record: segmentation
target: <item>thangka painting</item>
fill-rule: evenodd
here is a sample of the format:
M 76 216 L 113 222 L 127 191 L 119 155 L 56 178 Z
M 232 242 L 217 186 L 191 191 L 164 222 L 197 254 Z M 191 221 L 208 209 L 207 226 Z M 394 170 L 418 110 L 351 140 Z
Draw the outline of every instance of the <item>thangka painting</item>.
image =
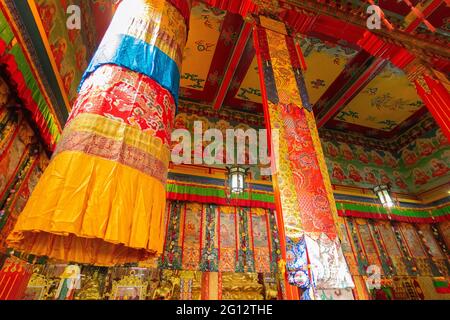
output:
M 367 220 L 363 219 L 357 219 L 356 223 L 361 240 L 368 260 L 369 265 L 374 265 L 381 266 L 381 265 L 375 245 Z
M 268 219 L 267 215 L 263 214 L 253 214 L 252 217 L 253 241 L 255 261 L 255 271 L 260 272 L 258 273 L 270 272 L 270 249 L 268 245 L 269 241 L 268 232 Z
M 220 252 L 219 269 L 223 272 L 234 272 L 236 263 L 237 249 L 236 244 L 237 242 L 238 230 L 236 230 L 236 222 L 235 207 L 220 207 Z
M 182 265 L 183 270 L 197 270 L 199 266 L 200 260 L 201 237 L 202 217 L 202 207 L 200 204 L 190 203 L 185 203 L 184 224 L 183 242 Z
M 433 236 L 433 231 L 430 224 L 418 224 L 417 227 L 427 246 L 431 255 L 435 258 L 438 259 L 445 259 L 445 257 L 434 235 Z
M 445 221 L 439 224 L 439 229 L 442 235 L 444 241 L 447 247 L 450 247 L 450 221 Z
M 432 275 L 432 271 L 429 260 L 424 248 L 421 240 L 414 225 L 411 224 L 401 223 L 400 228 L 406 243 L 406 245 L 414 258 L 415 258 L 415 263 L 419 273 L 422 275 Z
M 420 258 L 426 257 L 426 254 L 424 250 L 420 239 L 415 228 L 412 224 L 400 223 L 402 233 L 406 241 L 408 248 L 413 256 L 413 257 Z
M 230 206 L 219 206 L 189 202 L 181 203 L 170 200 L 166 227 L 167 231 L 163 257 L 160 262 L 161 268 L 166 269 L 217 272 L 249 272 L 268 273 L 276 271 L 276 265 L 278 261 L 279 252 L 276 226 L 273 221 L 273 212 L 267 209 L 234 207 Z

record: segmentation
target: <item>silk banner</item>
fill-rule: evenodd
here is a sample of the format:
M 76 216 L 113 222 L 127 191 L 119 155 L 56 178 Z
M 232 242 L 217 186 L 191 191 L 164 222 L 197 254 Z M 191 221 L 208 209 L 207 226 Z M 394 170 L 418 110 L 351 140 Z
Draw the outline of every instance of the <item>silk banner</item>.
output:
M 80 84 L 79 94 L 50 164 L 42 176 L 8 240 L 9 246 L 15 249 L 60 260 L 107 266 L 148 260 L 162 254 L 164 242 L 164 217 L 166 201 L 165 187 L 170 156 L 169 146 L 178 94 L 180 65 L 187 34 L 186 17 L 190 7 L 190 0 L 171 1 L 161 0 L 129 0 L 120 3 L 110 26 Z
M 294 259 L 296 263 L 287 262 L 288 278 L 291 284 L 303 287 L 310 285 L 324 289 L 353 287 L 353 283 L 341 249 L 338 234 L 334 220 L 337 216 L 337 212 L 323 154 L 321 148 L 314 117 L 311 112 L 297 51 L 292 37 L 259 27 L 255 33 L 260 76 L 264 79 L 263 88 L 263 102 L 267 121 L 272 133 L 277 129 L 280 137 L 278 154 L 272 154 L 276 160 L 276 173 L 274 181 L 274 188 L 280 202 L 286 238 L 287 259 Z M 299 246 L 302 242 L 306 246 L 307 260 Z M 304 278 L 305 272 L 310 266 L 309 281 Z M 299 265 L 300 260 L 305 265 Z

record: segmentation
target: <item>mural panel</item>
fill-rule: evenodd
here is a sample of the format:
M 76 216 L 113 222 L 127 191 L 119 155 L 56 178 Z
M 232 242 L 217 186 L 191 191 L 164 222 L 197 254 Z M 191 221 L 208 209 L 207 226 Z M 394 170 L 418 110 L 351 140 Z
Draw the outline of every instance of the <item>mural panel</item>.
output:
M 450 143 L 438 127 L 429 131 L 421 137 L 400 150 L 399 154 L 401 171 L 410 190 L 415 193 L 426 191 L 444 184 L 450 180 Z
M 64 88 L 69 100 L 71 106 L 77 95 L 77 89 L 86 68 L 96 42 L 95 28 L 90 28 L 89 32 L 83 32 L 83 28 L 94 25 L 90 5 L 90 1 L 76 0 L 69 2 L 65 0 L 35 0 L 38 11 L 53 57 L 55 63 L 63 82 Z M 83 25 L 81 29 L 68 29 L 66 26 L 68 16 L 65 9 L 70 5 L 78 5 L 81 9 L 82 16 L 81 20 Z

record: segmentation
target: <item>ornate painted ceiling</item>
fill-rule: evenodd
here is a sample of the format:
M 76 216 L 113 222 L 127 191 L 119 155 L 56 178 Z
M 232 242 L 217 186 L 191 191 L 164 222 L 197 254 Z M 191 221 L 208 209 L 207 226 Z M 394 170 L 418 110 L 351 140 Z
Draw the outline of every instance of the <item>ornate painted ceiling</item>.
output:
M 351 85 L 369 71 L 370 77 L 351 99 L 345 102 L 324 125 L 328 128 L 342 130 L 349 130 L 370 136 L 392 137 L 407 128 L 427 112 L 414 88 L 401 70 L 385 62 L 373 69 L 378 62 L 352 48 L 344 42 L 340 45 L 332 41 L 322 40 L 313 36 L 301 38 L 300 43 L 306 65 L 305 79 L 311 103 L 315 104 L 317 115 L 334 108 L 332 104 L 336 95 L 342 94 L 342 89 Z M 233 68 L 228 68 L 240 39 L 244 23 L 239 16 L 210 8 L 204 4 L 199 3 L 193 7 L 190 34 L 184 58 L 180 97 L 213 107 L 219 93 L 223 80 L 227 73 L 233 74 L 222 107 L 251 113 L 262 112 L 262 106 L 259 77 L 255 54 L 251 37 L 244 39 L 245 47 L 237 65 Z
M 407 78 L 400 69 L 390 64 L 388 60 L 373 56 L 355 44 L 361 28 L 348 23 L 343 18 L 348 12 L 348 20 L 364 17 L 365 8 L 370 1 L 349 0 L 333 2 L 307 0 L 278 2 L 276 12 L 287 21 L 289 28 L 301 34 L 298 40 L 303 55 L 305 80 L 310 99 L 313 105 L 319 127 L 358 132 L 371 137 L 391 138 L 406 130 L 427 112 Z M 189 36 L 183 59 L 180 94 L 182 99 L 200 104 L 217 111 L 221 109 L 236 110 L 252 113 L 262 113 L 262 105 L 259 76 L 252 39 L 251 24 L 243 19 L 239 12 L 245 4 L 258 3 L 262 1 L 243 0 L 239 9 L 234 8 L 232 1 L 203 0 L 193 2 Z M 35 48 L 42 51 L 38 59 L 49 78 L 50 86 L 57 98 L 59 107 L 64 106 L 67 113 L 74 98 L 82 73 L 107 27 L 113 13 L 113 0 L 74 0 L 69 3 L 81 5 L 83 16 L 82 30 L 68 31 L 65 27 L 66 8 L 69 0 L 29 0 L 27 5 L 16 5 L 16 9 L 21 17 L 31 15 L 33 22 L 23 20 Z M 422 50 L 428 50 L 422 43 L 430 43 L 430 50 L 434 49 L 431 61 L 445 73 L 450 70 L 449 60 L 435 54 L 436 50 L 445 53 L 442 38 L 447 45 L 450 27 L 450 12 L 445 0 L 408 1 L 398 0 L 376 0 L 388 20 L 397 30 L 393 37 L 405 37 L 406 41 L 423 41 L 415 45 Z M 408 3 L 416 7 L 415 14 Z M 213 4 L 221 9 L 204 4 Z
M 331 120 L 328 125 L 337 127 L 341 129 L 367 133 L 374 136 L 378 134 L 385 135 L 391 132 L 396 132 L 407 123 L 421 116 L 426 112 L 426 108 L 418 96 L 414 86 L 410 82 L 403 72 L 387 63 L 384 68 Z M 369 133 L 367 127 L 371 129 Z M 379 133 L 380 129 L 383 133 Z

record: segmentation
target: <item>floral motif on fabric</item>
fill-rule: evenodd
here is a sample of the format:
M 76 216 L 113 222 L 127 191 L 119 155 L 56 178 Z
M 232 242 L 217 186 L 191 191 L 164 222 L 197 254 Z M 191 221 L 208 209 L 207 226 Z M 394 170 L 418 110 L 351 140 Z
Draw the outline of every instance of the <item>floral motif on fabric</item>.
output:
M 123 122 L 161 139 L 165 145 L 169 146 L 174 117 L 175 107 L 175 103 L 171 94 L 165 89 L 161 87 L 158 83 L 146 76 L 115 65 L 104 65 L 97 69 L 96 72 L 86 79 L 81 89 L 78 97 L 73 107 L 68 123 L 82 113 L 89 113 L 98 114 L 117 121 Z
M 210 205 L 205 205 L 205 212 L 204 219 L 205 221 L 204 226 L 203 245 L 201 257 L 200 270 L 204 271 L 213 272 L 218 272 L 218 258 L 217 235 L 217 210 L 216 206 Z
M 239 237 L 238 235 L 239 242 L 238 259 L 236 268 L 236 272 L 254 272 L 255 268 L 254 261 L 254 256 L 252 248 L 251 235 L 250 236 L 251 231 L 249 228 L 249 213 L 247 209 L 243 208 L 238 208 L 238 223 Z
M 308 289 L 311 285 L 311 279 L 308 270 L 308 262 L 306 250 L 306 242 L 304 236 L 297 240 L 286 237 L 286 267 L 288 275 L 288 280 L 290 284 L 299 287 L 303 289 Z
M 179 234 L 181 219 L 181 215 L 182 205 L 178 203 L 174 202 L 169 205 L 168 211 L 167 228 L 163 257 L 162 255 L 159 263 L 162 268 L 175 269 L 181 269 L 181 256 L 182 252 L 180 244 L 180 232 Z

